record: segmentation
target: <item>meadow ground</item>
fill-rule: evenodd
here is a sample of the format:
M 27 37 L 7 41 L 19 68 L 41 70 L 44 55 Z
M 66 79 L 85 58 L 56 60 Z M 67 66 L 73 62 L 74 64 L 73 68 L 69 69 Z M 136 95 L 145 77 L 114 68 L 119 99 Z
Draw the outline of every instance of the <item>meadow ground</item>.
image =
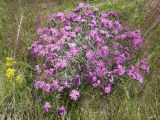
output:
M 144 56 L 148 58 L 150 63 L 150 74 L 145 76 L 145 81 L 143 85 L 129 79 L 126 79 L 113 87 L 114 89 L 111 95 L 105 95 L 91 88 L 86 88 L 86 92 L 82 96 L 83 100 L 77 105 L 73 105 L 66 119 L 69 120 L 160 120 L 160 2 L 157 0 L 113 0 L 112 3 L 106 0 L 85 0 L 89 3 L 103 11 L 116 11 L 120 14 L 120 18 L 125 25 L 130 24 L 136 28 L 140 28 L 144 37 L 145 43 L 142 50 L 136 55 L 134 57 Z M 48 114 L 44 113 L 39 103 L 34 100 L 34 95 L 32 91 L 32 85 L 34 77 L 30 53 L 28 52 L 28 48 L 31 44 L 32 40 L 34 40 L 36 35 L 35 32 L 36 28 L 47 25 L 47 23 L 49 16 L 56 12 L 64 12 L 72 10 L 80 0 L 59 0 L 55 1 L 49 0 L 0 0 L 0 120 L 52 120 L 64 119 L 52 114 Z M 16 68 L 22 76 L 22 84 L 15 85 L 8 81 L 5 76 L 6 69 L 5 64 L 5 59 L 9 56 L 13 56 L 17 62 Z

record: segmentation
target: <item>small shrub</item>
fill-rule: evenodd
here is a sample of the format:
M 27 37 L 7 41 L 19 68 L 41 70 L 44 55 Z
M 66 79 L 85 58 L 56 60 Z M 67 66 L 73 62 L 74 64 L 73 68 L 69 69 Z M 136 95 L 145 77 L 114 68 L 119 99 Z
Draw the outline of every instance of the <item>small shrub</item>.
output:
M 34 66 L 35 64 L 36 79 L 34 83 L 34 88 L 38 91 L 38 95 L 43 93 L 42 101 L 44 104 L 44 111 L 47 112 L 52 108 L 51 103 L 46 100 L 54 99 L 50 97 L 56 95 L 55 99 L 69 99 L 73 102 L 79 100 L 83 86 L 89 85 L 104 92 L 106 94 L 110 94 L 112 90 L 112 84 L 116 84 L 116 81 L 123 80 L 125 76 L 133 78 L 140 83 L 144 83 L 143 72 L 148 74 L 149 70 L 147 61 L 145 58 L 141 59 L 138 63 L 133 59 L 133 55 L 140 50 L 143 40 L 140 30 L 132 30 L 128 27 L 123 26 L 118 19 L 118 14 L 115 12 L 110 12 L 100 13 L 98 8 L 91 7 L 89 4 L 80 3 L 73 12 L 63 13 L 57 13 L 51 16 L 49 26 L 45 28 L 37 28 L 37 39 L 33 41 L 33 42 L 30 48 L 32 55 L 32 59 Z M 65 105 L 62 105 L 57 111 L 60 115 L 65 116 L 67 112 L 67 109 Z

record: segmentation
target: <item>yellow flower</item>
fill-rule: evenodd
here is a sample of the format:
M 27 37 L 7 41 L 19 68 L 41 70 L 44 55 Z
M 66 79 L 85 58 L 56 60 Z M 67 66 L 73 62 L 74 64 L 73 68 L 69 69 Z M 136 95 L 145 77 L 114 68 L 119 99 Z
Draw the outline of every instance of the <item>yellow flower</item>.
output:
M 16 78 L 16 82 L 19 83 L 22 81 L 22 75 L 17 75 Z
M 6 65 L 7 67 L 11 67 L 16 63 L 13 58 L 7 57 L 6 60 Z
M 7 69 L 6 73 L 6 77 L 9 78 L 13 77 L 15 75 L 16 71 L 17 70 L 13 69 L 9 68 L 10 69 Z

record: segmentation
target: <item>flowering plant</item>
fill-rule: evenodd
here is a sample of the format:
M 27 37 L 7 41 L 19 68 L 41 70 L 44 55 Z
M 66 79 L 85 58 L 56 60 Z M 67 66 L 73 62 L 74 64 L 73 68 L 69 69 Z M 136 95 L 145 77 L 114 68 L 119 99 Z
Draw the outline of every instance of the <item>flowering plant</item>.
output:
M 20 83 L 22 80 L 22 75 L 17 73 L 17 70 L 13 67 L 16 65 L 16 61 L 11 57 L 7 57 L 6 60 L 6 64 L 5 64 L 7 69 L 6 70 L 6 74 L 5 74 L 7 79 L 11 81 L 14 80 L 13 78 L 15 77 L 15 81 L 16 83 Z
M 30 48 L 35 66 L 35 71 L 37 75 L 37 78 L 34 83 L 34 88 L 37 90 L 42 91 L 49 94 L 53 92 L 57 94 L 59 98 L 63 98 L 62 94 L 67 90 L 69 91 L 68 95 L 72 101 L 77 101 L 80 97 L 81 86 L 86 85 L 90 85 L 103 91 L 107 94 L 110 94 L 112 89 L 112 84 L 114 84 L 116 80 L 125 76 L 131 77 L 141 83 L 143 83 L 144 79 L 142 75 L 142 71 L 148 73 L 149 71 L 147 60 L 144 58 L 137 63 L 138 64 L 133 64 L 133 57 L 134 53 L 138 51 L 141 47 L 143 40 L 140 30 L 132 30 L 128 27 L 123 27 L 123 26 L 118 19 L 118 14 L 115 12 L 110 12 L 100 13 L 98 8 L 91 7 L 89 4 L 80 3 L 73 12 L 63 13 L 57 13 L 50 17 L 50 23 L 49 27 L 45 28 L 37 28 L 37 39 L 33 41 L 33 42 Z M 62 106 L 58 109 L 58 113 L 63 116 L 67 115 L 66 114 L 66 106 Z M 45 102 L 44 107 L 45 112 L 48 112 L 51 107 L 50 102 Z

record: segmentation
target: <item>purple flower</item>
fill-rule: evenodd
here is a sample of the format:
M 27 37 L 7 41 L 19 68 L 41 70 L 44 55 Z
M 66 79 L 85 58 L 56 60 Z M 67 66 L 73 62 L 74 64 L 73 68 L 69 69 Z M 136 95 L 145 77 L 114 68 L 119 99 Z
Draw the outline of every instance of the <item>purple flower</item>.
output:
M 94 8 L 95 13 L 96 12 L 99 12 L 99 9 L 98 8 Z
M 83 3 L 79 3 L 78 7 L 79 6 L 81 8 L 83 8 L 85 4 Z
M 109 16 L 117 17 L 119 15 L 115 12 L 106 12 L 107 13 L 103 13 L 101 16 L 104 18 L 107 18 Z
M 36 82 L 35 80 L 34 87 L 36 89 L 38 89 L 43 87 L 45 83 L 44 81 L 38 80 Z
M 101 21 L 102 24 L 106 27 L 110 29 L 112 28 L 113 24 L 113 22 L 112 21 L 108 19 L 102 18 Z
M 75 31 L 77 32 L 75 33 L 81 33 L 82 32 L 82 28 L 80 27 L 76 27 Z
M 111 86 L 106 86 L 104 89 L 104 91 L 106 94 L 110 94 L 111 92 Z
M 132 32 L 128 32 L 127 37 L 130 38 L 133 44 L 133 46 L 135 50 L 139 50 L 139 49 L 141 46 L 143 41 L 142 37 L 141 32 L 140 30 L 136 30 Z
M 107 56 L 109 53 L 109 47 L 107 46 L 103 46 L 102 48 L 102 52 L 103 56 Z
M 91 40 L 91 36 L 90 35 L 86 35 L 84 39 L 85 40 Z
M 107 31 L 101 30 L 99 31 L 102 37 L 102 35 L 106 37 L 104 38 L 108 38 L 109 37 L 109 33 Z
M 138 64 L 139 68 L 144 71 L 144 72 L 149 73 L 149 68 L 147 59 L 143 58 L 143 60 L 142 58 Z
M 65 28 L 64 26 L 65 30 L 69 31 L 70 30 L 72 29 L 71 26 L 65 26 Z
M 75 75 L 74 79 L 72 81 L 74 86 L 77 86 L 81 84 L 81 77 L 78 73 L 77 75 Z
M 75 47 L 74 47 L 72 48 L 71 49 L 71 50 L 66 52 L 68 60 L 69 59 L 70 60 L 71 59 L 78 54 L 79 50 Z
M 68 51 L 67 50 L 66 55 L 69 60 L 73 58 L 73 56 L 72 52 Z
M 109 81 L 107 81 L 105 87 L 104 86 L 104 91 L 106 94 L 110 94 L 111 92 L 111 82 Z
M 128 55 L 127 57 L 124 53 L 120 54 L 122 53 L 119 54 L 119 53 L 115 56 L 115 60 L 117 64 L 121 64 L 125 62 L 127 59 L 128 61 Z
M 88 24 L 89 27 L 95 27 L 97 24 L 96 20 L 92 20 L 91 23 Z
M 86 55 L 85 55 L 88 60 L 91 60 L 94 56 L 94 52 L 89 50 L 89 51 L 86 52 Z
M 57 80 L 52 80 L 51 84 L 50 85 L 50 89 L 53 90 L 58 90 L 59 86 L 59 84 Z
M 43 107 L 43 108 L 45 112 L 49 112 L 49 111 L 51 108 L 51 106 L 49 102 L 45 102 L 44 106 Z
M 90 4 L 86 4 L 86 9 L 90 9 Z
M 51 34 L 57 37 L 59 34 L 57 30 L 53 28 L 50 28 L 49 31 Z
M 43 33 L 43 29 L 42 28 L 38 28 L 36 31 L 36 32 L 38 35 L 42 35 Z
M 122 27 L 122 26 L 119 21 L 116 20 L 113 24 L 115 30 L 117 30 L 117 33 L 121 32 L 123 28 Z
M 70 82 L 69 84 L 68 81 L 64 82 L 61 84 L 61 87 L 63 87 L 63 89 L 70 88 L 71 86 Z
M 48 83 L 44 83 L 46 84 L 43 84 L 42 88 L 45 92 L 49 93 L 50 91 L 51 85 Z
M 56 62 L 55 66 L 57 69 L 60 68 L 62 69 L 66 67 L 67 65 L 67 61 L 64 59 L 59 59 L 57 63 Z
M 69 95 L 71 99 L 72 100 L 76 101 L 76 99 L 77 101 L 80 96 L 80 93 L 76 90 L 72 90 Z
M 54 69 L 50 68 L 52 69 L 46 69 L 45 71 L 45 75 L 48 77 L 52 76 L 54 72 Z
M 118 64 L 116 70 L 115 68 L 114 72 L 119 75 L 124 75 L 124 74 L 126 71 L 124 67 L 122 65 Z
M 79 50 L 76 48 L 72 48 L 71 51 L 72 55 L 74 56 L 78 54 Z
M 98 32 L 96 29 L 95 30 L 91 30 L 90 32 L 90 36 L 93 37 L 97 36 Z
M 101 81 L 99 79 L 98 81 L 96 77 L 93 77 L 91 83 L 93 86 L 94 87 L 100 87 L 101 85 Z
M 94 73 L 93 74 L 98 77 L 104 77 L 106 75 L 107 71 L 107 70 L 103 61 L 96 61 L 92 64 L 94 64 Z
M 41 73 L 41 70 L 39 65 L 35 65 L 35 69 L 34 69 L 38 74 Z
M 42 81 L 35 81 L 34 85 L 34 89 L 39 89 L 40 83 Z
M 59 17 L 63 17 L 64 15 L 64 13 L 58 12 L 56 15 Z
M 136 80 L 140 82 L 141 83 L 143 83 L 144 80 L 142 75 L 141 75 L 138 67 L 132 65 L 131 67 L 132 68 L 128 70 L 128 75 L 132 77 Z
M 60 106 L 57 111 L 59 112 L 57 113 L 61 116 L 65 117 L 67 113 L 66 107 L 64 106 Z
M 81 16 L 76 16 L 74 19 L 75 22 L 77 22 L 81 21 Z M 81 11 L 81 10 L 82 9 L 78 10 Z
M 97 37 L 94 43 L 94 45 L 100 46 L 104 45 L 104 40 L 98 37 Z
M 53 26 L 42 28 L 37 28 L 37 39 L 33 41 L 32 46 L 28 49 L 31 51 L 35 66 L 36 78 L 44 79 L 46 81 L 39 80 L 35 81 L 34 86 L 35 90 L 42 90 L 46 92 L 44 98 L 52 92 L 54 92 L 60 98 L 64 97 L 62 93 L 66 94 L 66 93 L 70 88 L 71 90 L 68 96 L 71 100 L 75 101 L 79 99 L 80 95 L 78 88 L 83 88 L 84 81 L 80 79 L 87 79 L 87 83 L 86 81 L 85 84 L 89 84 L 94 87 L 101 89 L 107 94 L 111 93 L 112 84 L 115 84 L 116 79 L 120 76 L 125 76 L 126 74 L 141 83 L 143 83 L 144 79 L 141 72 L 145 73 L 149 73 L 149 68 L 147 60 L 143 59 L 139 61 L 135 66 L 131 64 L 136 61 L 133 60 L 135 51 L 139 50 L 141 48 L 143 40 L 142 35 L 140 30 L 129 31 L 132 29 L 126 29 L 116 17 L 119 15 L 115 12 L 107 12 L 99 14 L 99 9 L 92 7 L 89 4 L 81 3 L 76 7 L 75 11 L 71 11 L 67 13 L 57 13 L 52 16 L 50 21 Z M 66 116 L 66 110 L 64 106 L 59 107 L 59 115 Z M 55 24 L 58 27 L 54 27 Z M 128 68 L 129 65 L 132 68 Z
M 87 45 L 83 45 L 82 47 L 83 49 L 87 49 L 89 47 Z
M 76 38 L 77 37 L 76 32 L 69 32 L 69 36 L 73 38 Z

